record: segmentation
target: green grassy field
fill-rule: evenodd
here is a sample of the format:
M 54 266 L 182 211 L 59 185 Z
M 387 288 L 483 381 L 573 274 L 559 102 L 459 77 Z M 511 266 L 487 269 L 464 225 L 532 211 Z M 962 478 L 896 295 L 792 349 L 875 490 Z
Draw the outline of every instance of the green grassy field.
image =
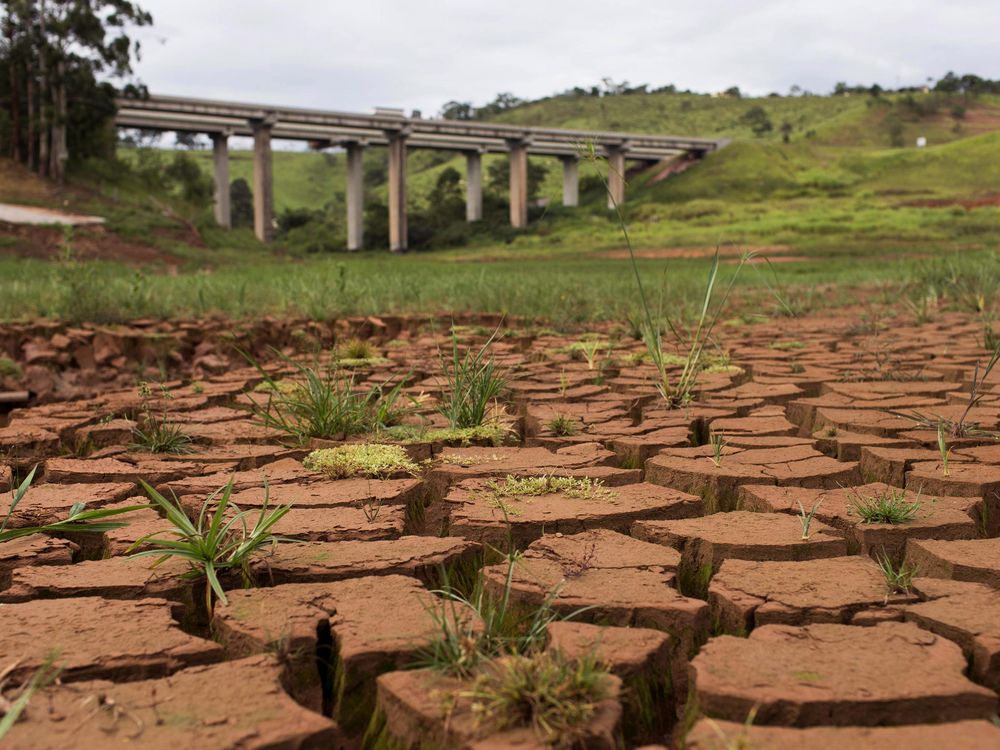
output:
M 511 122 L 600 129 L 615 128 L 729 137 L 733 143 L 682 174 L 655 182 L 652 170 L 630 175 L 624 215 L 647 283 L 672 306 L 681 307 L 698 296 L 712 247 L 751 246 L 776 259 L 767 276 L 755 268 L 744 272 L 745 297 L 775 307 L 770 283 L 808 306 L 864 301 L 871 294 L 899 296 L 934 263 L 944 259 L 967 275 L 995 267 L 1000 232 L 1000 97 L 982 97 L 968 106 L 961 120 L 915 96 L 924 114 L 905 109 L 904 143 L 923 133 L 931 140 L 928 148 L 889 147 L 883 121 L 902 106 L 861 96 L 730 99 L 674 94 L 607 97 L 559 97 L 520 107 L 498 118 Z M 59 202 L 69 208 L 105 215 L 112 235 L 157 248 L 165 259 L 139 268 L 116 263 L 81 264 L 71 269 L 42 261 L 0 258 L 0 318 L 11 319 L 41 315 L 109 320 L 136 316 L 298 314 L 320 317 L 349 313 L 492 311 L 569 322 L 620 317 L 636 310 L 635 290 L 621 229 L 593 178 L 576 210 L 558 206 L 561 177 L 557 160 L 540 160 L 551 167 L 539 193 L 549 206 L 533 208 L 530 228 L 496 237 L 485 234 L 458 248 L 429 244 L 436 251 L 393 258 L 384 252 L 302 254 L 280 239 L 271 247 L 260 246 L 247 230 L 226 232 L 213 228 L 209 210 L 145 188 L 127 169 L 93 165 L 75 176 L 79 190 Z M 343 218 L 344 155 L 278 151 L 274 156 L 276 209 L 323 209 L 334 234 Z M 416 151 L 409 156 L 409 197 L 414 210 L 424 209 L 439 175 L 449 167 L 464 171 L 462 156 Z M 366 153 L 366 184 L 371 201 L 385 196 L 380 179 L 381 153 Z M 775 127 L 757 138 L 740 118 L 750 106 L 763 106 Z M 232 153 L 231 178 L 251 177 L 249 153 Z M 0 199 L 46 203 L 44 198 L 2 184 Z M 107 301 L 89 298 L 72 276 L 87 278 Z M 210 154 L 194 150 L 195 162 L 208 174 Z M 602 165 L 582 164 L 581 177 L 601 173 Z M 790 143 L 782 142 L 779 125 L 792 122 Z M 822 283 L 840 287 L 837 293 L 811 291 Z M 503 156 L 489 156 L 487 167 Z M 171 266 L 177 276 L 160 273 Z

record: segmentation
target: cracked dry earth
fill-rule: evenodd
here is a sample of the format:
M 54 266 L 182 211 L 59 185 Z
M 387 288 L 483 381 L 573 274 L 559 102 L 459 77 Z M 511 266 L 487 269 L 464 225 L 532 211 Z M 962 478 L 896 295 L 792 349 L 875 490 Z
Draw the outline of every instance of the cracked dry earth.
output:
M 240 507 L 259 507 L 266 480 L 273 502 L 295 504 L 274 531 L 291 541 L 265 551 L 252 565 L 253 588 L 228 579 L 229 603 L 217 604 L 210 624 L 202 589 L 181 564 L 127 556 L 134 541 L 167 525 L 153 509 L 133 514 L 128 527 L 96 535 L 38 535 L 0 544 L 0 665 L 8 698 L 50 659 L 62 669 L 56 682 L 41 687 L 2 743 L 11 749 L 132 747 L 153 748 L 531 748 L 545 745 L 529 728 L 485 728 L 462 699 L 456 679 L 413 667 L 436 630 L 431 616 L 442 571 L 481 571 L 486 590 L 504 590 L 508 566 L 485 550 L 511 543 L 522 552 L 510 582 L 511 597 L 526 608 L 549 601 L 557 612 L 576 616 L 549 626 L 548 647 L 574 659 L 594 653 L 610 670 L 609 689 L 574 742 L 589 748 L 659 746 L 721 750 L 731 748 L 1000 748 L 997 716 L 1000 675 L 1000 444 L 989 433 L 955 440 L 945 473 L 934 431 L 898 415 L 911 411 L 955 419 L 965 409 L 974 365 L 985 358 L 976 321 L 954 314 L 919 327 L 902 322 L 858 333 L 857 317 L 838 315 L 726 327 L 720 337 L 735 366 L 703 374 L 695 402 L 682 409 L 664 408 L 634 340 L 619 340 L 610 360 L 593 366 L 566 353 L 578 336 L 513 334 L 493 346 L 509 377 L 506 409 L 516 435 L 507 446 L 412 443 L 406 450 L 424 464 L 420 476 L 331 479 L 302 466 L 309 449 L 254 421 L 246 394 L 262 380 L 255 370 L 232 365 L 200 380 L 167 382 L 151 404 L 192 435 L 194 453 L 146 455 L 128 446 L 141 401 L 133 388 L 13 410 L 0 425 L 0 490 L 5 494 L 37 462 L 38 479 L 9 521 L 12 528 L 58 520 L 79 500 L 94 508 L 136 502 L 142 478 L 195 514 L 205 498 L 232 478 Z M 371 340 L 384 360 L 354 369 L 358 384 L 400 377 L 430 423 L 442 385 L 437 349 L 445 338 L 397 320 L 392 343 L 376 329 Z M 600 491 L 582 495 L 564 492 L 489 500 L 489 481 L 537 474 L 600 480 Z M 855 508 L 856 500 L 896 492 L 920 506 L 903 524 L 865 523 Z M 1000 377 L 992 375 L 971 417 L 985 432 L 1000 429 Z M 917 570 L 910 586 L 890 589 L 880 564 Z M 799 507 L 817 510 L 804 540 Z M 725 437 L 720 462 L 714 462 L 710 433 Z M 573 423 L 568 435 L 552 431 L 557 416 Z M 489 336 L 464 331 L 464 343 L 477 346 Z

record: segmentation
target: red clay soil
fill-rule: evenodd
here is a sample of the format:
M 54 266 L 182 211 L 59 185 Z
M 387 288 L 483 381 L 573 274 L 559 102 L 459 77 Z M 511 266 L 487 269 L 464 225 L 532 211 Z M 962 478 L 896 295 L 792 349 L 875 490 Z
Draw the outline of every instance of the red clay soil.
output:
M 253 749 L 280 748 L 318 749 L 334 747 L 340 736 L 334 722 L 297 705 L 282 688 L 280 663 L 272 656 L 257 656 L 229 662 L 187 669 L 169 677 L 135 682 L 78 682 L 44 689 L 29 705 L 24 720 L 15 724 L 5 740 L 5 750 L 64 750 L 68 747 L 95 748 L 114 746 L 139 746 L 153 750 L 175 750 L 180 747 Z
M 571 352 L 583 334 L 519 330 L 493 346 L 510 381 L 510 398 L 497 402 L 513 432 L 502 447 L 421 441 L 402 446 L 421 466 L 415 477 L 331 479 L 302 465 L 309 450 L 343 443 L 329 438 L 301 444 L 262 425 L 249 408 L 261 375 L 229 352 L 228 335 L 279 378 L 295 380 L 296 371 L 269 349 L 334 365 L 333 346 L 356 336 L 367 340 L 382 360 L 350 369 L 359 390 L 400 379 L 413 425 L 445 426 L 438 409 L 445 384 L 437 352 L 451 333 L 396 316 L 328 321 L 143 321 L 112 327 L 27 323 L 0 327 L 0 354 L 17 360 L 25 375 L 3 377 L 0 392 L 32 390 L 30 405 L 0 414 L 0 492 L 6 494 L 37 463 L 36 481 L 9 523 L 19 527 L 63 518 L 75 501 L 96 508 L 137 501 L 139 479 L 149 481 L 195 519 L 209 496 L 233 479 L 235 503 L 252 513 L 268 502 L 294 506 L 274 530 L 287 541 L 263 548 L 248 567 L 249 590 L 237 570 L 221 575 L 230 603 L 215 606 L 214 641 L 206 640 L 205 583 L 185 563 L 126 557 L 134 541 L 168 526 L 152 508 L 126 518 L 131 526 L 91 535 L 44 535 L 0 544 L 0 650 L 0 673 L 24 654 L 0 690 L 9 701 L 56 644 L 64 683 L 37 693 L 7 739 L 15 747 L 103 746 L 109 742 L 156 747 L 356 747 L 367 726 L 372 744 L 442 739 L 442 749 L 540 746 L 531 729 L 503 730 L 475 722 L 467 691 L 497 663 L 487 660 L 459 679 L 412 670 L 437 625 L 431 615 L 445 581 L 472 596 L 480 567 L 488 595 L 501 595 L 512 570 L 511 602 L 520 616 L 548 602 L 560 618 L 548 631 L 548 643 L 576 657 L 593 650 L 623 682 L 585 731 L 592 747 L 669 745 L 681 717 L 713 719 L 728 734 L 759 707 L 749 735 L 779 747 L 992 746 L 1000 671 L 995 592 L 1000 586 L 1000 448 L 991 434 L 952 439 L 949 475 L 944 476 L 933 430 L 897 414 L 915 411 L 957 419 L 968 404 L 971 373 L 988 354 L 978 347 L 982 322 L 969 314 L 942 311 L 927 325 L 892 317 L 875 326 L 867 309 L 849 308 L 830 313 L 719 327 L 717 342 L 734 366 L 702 374 L 694 402 L 672 409 L 657 393 L 640 341 L 617 337 L 611 361 L 589 364 Z M 132 427 L 145 409 L 133 382 L 167 361 L 167 378 L 148 406 L 193 437 L 192 454 L 149 454 L 132 447 Z M 493 497 L 486 483 L 509 475 L 585 477 L 602 485 L 588 496 Z M 894 525 L 862 523 L 852 507 L 854 496 L 903 491 L 922 505 L 912 521 Z M 987 432 L 1000 424 L 1000 375 L 992 375 L 971 417 Z M 498 323 L 497 316 L 469 316 L 455 329 L 463 345 L 482 346 Z M 913 584 L 891 592 L 872 555 L 918 570 Z M 706 747 L 720 735 L 703 719 L 689 737 L 690 747 Z M 817 512 L 803 540 L 799 503 Z M 562 436 L 551 421 L 563 415 L 578 429 Z M 712 435 L 724 441 L 720 465 L 713 463 Z M 512 569 L 503 561 L 510 545 L 519 549 Z M 609 341 L 613 327 L 596 325 L 592 332 Z M 442 700 L 461 690 L 449 714 Z
M 990 718 L 997 710 L 997 696 L 992 690 L 976 685 L 964 676 L 966 661 L 958 645 L 909 623 L 886 622 L 872 628 L 833 624 L 819 624 L 802 627 L 771 625 L 755 629 L 747 639 L 725 636 L 711 640 L 691 663 L 692 682 L 700 710 L 708 717 L 741 723 L 756 708 L 754 724 L 786 726 L 872 726 L 912 724 L 915 719 L 928 723 Z
M 528 750 L 541 750 L 548 745 L 539 741 L 529 729 L 496 730 L 490 726 L 490 721 L 474 713 L 470 696 L 471 684 L 428 670 L 393 671 L 378 678 L 378 707 L 384 718 L 384 731 L 402 747 L 492 748 L 524 748 Z M 608 697 L 595 706 L 592 718 L 578 729 L 574 741 L 577 746 L 599 750 L 615 750 L 621 746 L 620 729 L 622 710 L 618 698 L 621 688 L 620 680 L 611 674 L 604 678 Z
M 818 623 L 834 623 L 849 624 L 859 612 L 914 601 L 917 596 L 897 594 L 888 590 L 883 572 L 873 560 L 855 556 L 795 562 L 763 562 L 734 559 L 725 560 L 710 582 L 708 597 L 713 620 L 722 632 L 737 635 L 744 635 L 757 627 L 774 624 L 803 625 Z M 827 585 L 831 581 L 837 581 L 837 586 Z
M 286 654 L 284 683 L 302 706 L 336 717 L 342 729 L 356 735 L 364 726 L 374 706 L 375 678 L 381 673 L 410 664 L 439 630 L 432 616 L 437 601 L 418 581 L 405 575 L 354 578 L 322 584 L 294 584 L 231 593 L 229 603 L 217 608 L 213 628 L 229 659 L 278 649 Z
M 728 750 L 740 746 L 770 750 L 844 750 L 848 748 L 863 748 L 867 750 L 943 750 L 981 750 L 985 748 L 1000 746 L 1000 727 L 989 721 L 974 720 L 932 725 L 883 727 L 814 727 L 802 729 L 751 725 L 744 723 L 703 719 L 696 724 L 687 735 L 684 747 L 688 750 Z

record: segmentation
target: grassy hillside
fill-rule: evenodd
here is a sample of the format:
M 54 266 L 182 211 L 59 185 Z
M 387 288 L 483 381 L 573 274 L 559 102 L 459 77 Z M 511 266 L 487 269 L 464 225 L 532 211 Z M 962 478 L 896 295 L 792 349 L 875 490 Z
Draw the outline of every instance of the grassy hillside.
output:
M 498 119 L 513 122 L 726 136 L 733 142 L 686 172 L 657 180 L 658 168 L 630 174 L 624 218 L 650 284 L 671 300 L 693 299 L 703 274 L 704 258 L 716 245 L 752 246 L 782 261 L 773 266 L 779 285 L 817 303 L 809 289 L 820 283 L 899 285 L 932 261 L 961 262 L 971 269 L 995 268 L 1000 237 L 1000 98 L 984 96 L 968 104 L 958 118 L 952 104 L 924 95 L 729 99 L 673 94 L 606 97 L 559 97 L 506 111 Z M 421 151 L 409 154 L 411 237 L 422 231 L 426 246 L 439 252 L 400 259 L 379 252 L 352 256 L 322 252 L 343 242 L 344 155 L 277 151 L 274 155 L 276 211 L 303 207 L 322 213 L 322 218 L 264 247 L 245 229 L 226 233 L 213 227 L 209 206 L 183 200 L 183 190 L 154 180 L 157 170 L 143 172 L 112 163 L 83 164 L 61 191 L 0 169 L 0 199 L 53 205 L 108 217 L 107 229 L 78 232 L 72 243 L 81 256 L 121 261 L 94 271 L 94 281 L 121 315 L 222 312 L 235 315 L 295 311 L 311 315 L 402 310 L 486 309 L 577 320 L 620 315 L 633 299 L 621 228 L 607 206 L 598 178 L 603 165 L 582 164 L 581 207 L 570 210 L 559 205 L 561 178 L 558 159 L 532 159 L 549 167 L 527 230 L 516 232 L 506 226 L 504 187 L 488 196 L 493 218 L 471 234 L 461 218 L 462 183 L 451 187 L 452 226 L 427 222 L 437 205 L 429 197 L 448 168 L 465 173 L 461 154 Z M 52 258 L 62 244 L 58 230 L 13 233 L 0 244 L 0 317 L 60 313 L 59 299 L 74 300 L 79 287 L 60 288 L 80 274 L 23 258 Z M 385 151 L 374 148 L 364 155 L 369 206 L 385 200 Z M 756 136 L 742 115 L 759 105 L 773 128 Z M 231 176 L 251 180 L 250 153 L 232 153 Z M 207 177 L 211 165 L 208 151 L 192 151 L 193 163 Z M 485 158 L 486 172 L 505 160 L 501 154 Z M 785 143 L 779 130 L 783 119 L 794 123 Z M 121 149 L 122 162 L 138 162 L 137 153 Z M 930 139 L 926 149 L 912 146 L 918 133 Z M 384 211 L 375 210 L 368 219 L 385 224 Z M 760 287 L 762 276 L 747 274 L 746 282 Z M 176 280 L 156 273 L 160 268 L 179 273 Z M 890 147 L 892 137 L 907 145 Z

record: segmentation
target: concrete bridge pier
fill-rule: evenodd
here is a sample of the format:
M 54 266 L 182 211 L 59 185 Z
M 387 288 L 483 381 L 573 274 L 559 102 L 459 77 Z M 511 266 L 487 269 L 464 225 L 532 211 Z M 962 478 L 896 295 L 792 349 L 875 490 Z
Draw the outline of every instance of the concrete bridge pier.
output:
M 563 205 L 569 207 L 575 207 L 579 205 L 579 159 L 575 156 L 560 157 L 563 169 L 563 178 L 562 201 Z
M 347 251 L 359 251 L 363 245 L 364 216 L 363 210 L 363 166 L 362 161 L 364 145 L 355 142 L 345 144 L 346 156 L 347 180 L 346 201 L 347 223 Z
M 227 229 L 231 228 L 231 209 L 228 152 L 228 132 L 211 133 L 213 145 L 214 210 L 214 215 L 218 225 Z
M 623 204 L 625 200 L 625 159 L 626 149 L 622 147 L 609 147 L 607 151 L 608 169 L 608 208 L 612 209 Z
M 510 189 L 509 193 L 510 207 L 510 221 L 512 226 L 516 228 L 526 228 L 528 223 L 528 163 L 527 142 L 523 140 L 508 141 L 509 151 Z
M 263 242 L 269 242 L 273 236 L 273 183 L 271 137 L 273 120 L 266 118 L 259 120 L 251 121 L 254 143 L 253 180 L 254 228 L 256 237 Z
M 406 163 L 407 159 L 406 142 L 408 132 L 404 130 L 386 131 L 388 142 L 388 179 L 390 252 L 403 252 L 408 248 L 406 201 Z
M 482 185 L 482 162 L 481 153 L 477 151 L 466 152 L 466 221 L 471 222 L 481 221 L 483 214 Z

